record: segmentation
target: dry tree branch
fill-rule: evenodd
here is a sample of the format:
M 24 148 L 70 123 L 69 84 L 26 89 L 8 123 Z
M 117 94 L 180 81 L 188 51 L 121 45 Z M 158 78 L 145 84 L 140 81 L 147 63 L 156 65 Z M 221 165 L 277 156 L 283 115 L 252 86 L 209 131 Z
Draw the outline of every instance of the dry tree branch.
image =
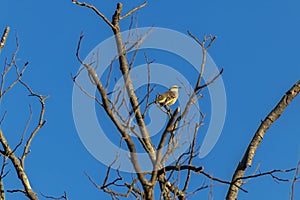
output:
M 232 177 L 232 179 L 231 184 L 228 190 L 226 198 L 228 200 L 234 200 L 237 198 L 239 187 L 244 183 L 240 180 L 244 175 L 248 167 L 251 166 L 253 158 L 255 155 L 256 151 L 264 136 L 266 132 L 274 122 L 278 119 L 285 109 L 295 97 L 299 94 L 300 90 L 300 79 L 296 84 L 291 87 L 282 98 L 276 106 L 261 123 L 259 127 L 253 137 L 242 159 L 239 163 Z
M 82 2 L 76 1 L 77 0 L 72 0 L 72 3 L 76 4 L 80 6 L 86 7 L 93 10 L 96 14 L 102 18 L 104 22 L 105 22 L 113 29 L 115 29 L 114 25 L 105 17 L 105 15 L 100 12 L 95 6 Z
M 23 69 L 22 67 L 21 73 L 18 72 L 18 68 L 15 62 L 15 60 L 13 60 L 13 62 L 16 68 L 16 71 L 18 75 L 15 81 L 14 81 L 0 94 L 0 98 L 5 95 L 8 91 L 12 89 L 14 85 L 18 83 L 21 79 L 22 76 L 25 71 L 28 64 L 28 62 L 25 63 Z
M 64 190 L 64 194 L 60 197 L 58 197 L 48 196 L 42 193 L 41 194 L 44 198 L 48 199 L 59 200 L 68 200 L 68 198 L 66 193 Z
M 203 167 L 203 166 L 198 167 L 191 165 L 179 165 L 175 166 L 167 166 L 158 171 L 159 174 L 170 171 L 177 171 L 188 170 L 192 171 L 196 173 L 202 173 Z
M 208 178 L 214 181 L 229 185 L 233 184 L 229 181 L 223 180 L 219 178 L 217 178 L 202 170 L 203 171 L 199 172 Z M 235 186 L 237 187 L 244 192 L 246 192 L 248 191 L 244 189 L 237 185 Z
M 108 167 L 106 173 L 106 175 L 104 179 L 103 183 L 101 187 L 101 189 L 105 191 L 105 189 L 111 185 L 114 185 L 117 181 L 122 180 L 122 178 L 118 172 L 118 178 L 117 178 L 113 181 L 109 183 L 107 183 L 108 179 L 110 174 L 111 168 L 117 161 L 119 159 L 120 151 L 119 151 L 118 151 L 115 157 L 115 158 Z M 119 150 L 121 149 L 122 142 L 122 138 L 121 138 L 119 146 Z
M 129 16 L 135 12 L 136 11 L 146 6 L 147 4 L 147 2 L 144 2 L 143 4 L 139 6 L 134 8 L 125 14 L 126 15 L 120 16 L 120 20 L 121 20 Z
M 107 193 L 115 197 L 117 196 L 126 197 L 126 198 L 133 192 L 138 194 L 142 196 L 144 194 L 137 189 L 133 187 L 137 183 L 138 179 L 134 179 L 132 183 L 131 184 L 127 183 L 124 183 L 124 185 L 117 185 L 116 183 L 121 180 L 123 179 L 120 175 L 119 173 L 118 176 L 120 176 L 111 182 L 107 184 L 106 185 L 106 181 L 104 182 L 102 186 L 98 185 L 86 172 L 85 174 L 88 178 L 91 183 L 98 189 L 102 190 Z M 108 187 L 112 185 L 121 186 L 127 187 L 128 189 L 126 193 L 120 193 L 108 188 Z M 107 175 L 106 177 L 108 177 Z
M 22 144 L 24 140 L 25 135 L 30 124 L 30 122 L 32 118 L 32 109 L 30 105 L 29 106 L 29 112 L 30 110 L 29 116 L 26 123 L 24 128 L 23 131 L 20 141 L 13 150 L 14 153 Z
M 144 117 L 149 107 L 152 103 L 149 104 L 149 100 L 151 92 L 154 90 L 155 86 L 150 89 L 151 87 L 150 88 L 151 78 L 150 67 L 151 63 L 152 63 L 156 60 L 152 60 L 150 61 L 146 53 L 147 52 L 144 52 L 144 56 L 147 64 L 147 93 L 145 97 L 146 97 L 146 104 L 145 109 L 143 113 L 143 117 Z
M 173 198 L 170 193 L 171 192 L 176 198 L 177 196 L 179 200 L 186 200 L 185 193 L 180 190 L 172 183 L 166 179 L 164 174 L 163 174 L 158 177 L 160 186 L 161 187 L 162 195 L 165 199 L 173 199 Z
M 220 77 L 223 72 L 224 72 L 224 68 L 222 68 L 219 73 L 210 80 L 204 84 L 199 86 L 197 89 L 197 91 L 199 91 L 204 88 L 208 86 L 213 83 L 214 83 L 214 82 L 218 77 L 219 79 L 219 75 Z
M 5 192 L 3 182 L 3 180 L 5 177 L 9 172 L 8 170 L 5 174 L 5 167 L 7 164 L 7 157 L 5 156 L 3 156 L 3 160 L 1 169 L 0 180 L 0 200 L 5 200 Z
M 128 97 L 129 97 L 130 101 L 134 114 L 139 129 L 143 140 L 143 144 L 147 145 L 144 148 L 152 162 L 153 163 L 155 163 L 156 159 L 155 148 L 151 141 L 150 137 L 149 139 L 149 134 L 140 109 L 138 100 L 135 92 L 133 86 L 128 65 L 128 62 L 126 56 L 126 51 L 123 45 L 122 37 L 121 35 L 119 22 L 120 20 L 120 15 L 122 11 L 122 4 L 118 2 L 117 7 L 115 13 L 114 13 L 112 22 L 115 28 L 116 29 L 113 29 L 114 34 L 119 57 L 120 70 L 122 73 Z M 148 184 L 147 182 L 144 182 L 143 186 L 145 190 L 145 192 L 150 192 L 147 194 L 149 199 L 153 197 L 152 191 L 153 193 L 153 188 L 149 189 Z M 139 172 L 137 172 L 138 174 L 139 176 Z
M 190 154 L 189 158 L 188 165 L 192 165 L 192 161 L 194 157 L 194 154 L 196 142 L 196 138 L 200 125 L 201 127 L 201 122 L 198 124 L 196 124 L 194 132 L 193 137 L 192 143 L 190 149 Z M 187 192 L 185 191 L 187 190 L 190 179 L 191 171 L 192 170 L 188 169 L 187 177 L 186 178 L 183 189 L 182 190 L 183 192 Z M 202 121 L 205 119 L 203 118 L 200 120 Z
M 208 38 L 204 38 L 203 42 L 198 42 L 198 44 L 202 47 L 203 59 L 201 65 L 201 71 L 198 77 L 197 84 L 195 85 L 193 93 L 190 96 L 188 101 L 179 117 L 178 116 L 173 125 L 177 127 L 177 125 L 185 116 L 188 112 L 190 107 L 194 102 L 194 98 L 196 98 L 199 91 L 204 88 L 211 84 L 222 74 L 223 70 L 210 81 L 202 86 L 200 84 L 203 74 L 206 61 L 206 53 L 208 49 L 216 38 L 211 36 Z M 171 190 L 175 186 L 168 182 L 168 185 L 170 185 L 169 190 L 176 196 L 178 196 L 178 198 L 185 198 L 184 196 L 184 192 L 177 189 L 175 190 Z M 206 47 L 205 45 L 205 41 L 206 43 L 209 39 L 209 43 Z M 195 37 L 193 36 L 193 38 L 197 41 L 195 42 L 200 41 Z M 164 179 L 163 178 L 159 178 L 160 181 L 164 181 Z M 175 170 L 174 167 L 173 170 Z
M 208 49 L 209 49 L 217 37 L 215 36 L 209 35 L 208 39 L 205 34 L 204 38 L 202 42 L 199 41 L 197 37 L 195 37 L 192 33 L 188 31 L 188 35 L 191 37 L 201 46 L 202 50 L 202 58 L 200 70 L 200 73 L 198 77 L 195 89 L 195 93 L 197 91 L 200 86 L 202 77 L 203 77 L 204 70 L 206 62 L 207 54 Z M 207 40 L 209 42 L 207 46 L 206 44 Z
M 5 45 L 8 34 L 10 30 L 10 28 L 8 25 L 5 29 L 1 38 L 0 47 L 0 52 L 2 50 Z
M 213 76 L 213 79 L 202 86 L 200 84 L 203 74 L 206 61 L 206 54 L 208 49 L 209 49 L 216 37 L 211 36 L 208 38 L 207 39 L 205 35 L 203 42 L 199 42 L 199 40 L 190 33 L 189 34 L 190 36 L 195 39 L 198 44 L 202 47 L 202 52 L 203 56 L 201 66 L 201 71 L 198 77 L 197 83 L 195 86 L 194 91 L 190 96 L 188 101 L 184 108 L 182 113 L 181 114 L 176 120 L 174 123 L 174 125 L 178 126 L 177 125 L 181 119 L 183 119 L 188 112 L 190 107 L 194 102 L 194 98 L 197 97 L 198 92 L 202 89 L 213 83 L 223 72 L 223 68 L 214 78 Z M 205 44 L 208 40 L 209 42 L 209 43 L 206 47 Z M 181 191 L 181 193 L 179 194 L 185 193 Z M 181 197 L 183 196 L 181 195 L 180 195 Z
M 131 191 L 136 198 L 137 196 L 138 195 L 143 198 L 144 194 L 143 192 L 138 189 L 139 188 L 137 188 L 133 186 L 137 183 L 138 179 L 134 179 L 131 184 L 127 183 L 124 183 L 124 184 L 129 190 L 127 191 Z
M 9 63 L 5 63 L 3 71 L 1 75 L 0 93 L 0 99 L 9 91 L 19 82 L 27 67 L 28 63 L 29 62 L 26 62 L 20 72 L 18 66 L 16 62 L 16 57 L 19 50 L 19 44 L 18 37 L 16 37 L 16 48 L 11 58 Z M 16 72 L 17 76 L 15 80 L 11 83 L 4 89 L 5 78 L 13 66 L 15 67 Z
M 179 171 L 182 170 L 190 170 L 196 173 L 198 173 L 202 174 L 211 180 L 224 184 L 230 185 L 233 184 L 229 181 L 223 180 L 219 178 L 217 178 L 211 175 L 203 170 L 203 167 L 198 167 L 186 165 L 183 169 L 182 166 L 169 166 L 166 170 L 166 171 L 175 170 Z M 291 180 L 282 179 L 274 175 L 274 173 L 283 173 L 290 172 L 295 170 L 295 168 L 291 168 L 293 169 L 281 170 L 273 170 L 265 172 L 261 172 L 257 174 L 243 177 L 238 179 L 242 179 L 245 180 L 259 177 L 269 175 L 274 179 L 279 181 L 283 181 L 286 182 Z M 246 192 L 248 191 L 244 189 L 237 185 L 235 186 L 237 187 L 244 192 Z
M 0 178 L 2 179 L 6 177 L 9 172 L 9 169 L 6 173 L 5 171 L 5 168 L 7 164 L 7 157 L 5 156 L 3 156 L 3 160 L 1 169 Z
M 107 89 L 109 85 L 110 80 L 113 68 L 113 63 L 116 61 L 117 57 L 117 56 L 113 58 L 110 64 L 109 71 L 107 77 L 106 83 L 104 88 Z
M 236 179 L 239 180 L 245 180 L 259 177 L 267 175 L 269 175 L 275 180 L 284 182 L 288 182 L 291 180 L 287 179 L 283 179 L 278 177 L 273 174 L 276 173 L 285 173 L 289 172 L 294 171 L 297 169 L 295 168 L 290 168 L 292 169 L 282 170 L 273 170 L 266 172 L 260 172 L 257 174 L 246 176 L 238 178 Z
M 163 164 L 161 158 L 162 160 L 163 154 L 162 156 L 163 147 L 167 139 L 167 137 L 168 133 L 172 132 L 174 128 L 173 122 L 174 122 L 176 117 L 180 111 L 180 110 L 179 106 L 174 112 L 171 117 L 160 139 L 160 140 L 159 144 L 157 148 L 156 159 L 155 165 L 154 165 L 152 174 L 150 183 L 151 182 L 154 185 L 157 179 L 158 174 L 159 170 L 159 167 Z
M 139 107 L 146 99 L 146 108 L 144 109 L 148 108 L 149 106 L 147 108 L 147 105 L 150 105 L 147 103 L 147 99 L 149 102 L 149 97 L 152 92 L 154 91 L 155 87 L 154 85 L 154 87 L 147 89 L 147 92 L 144 96 L 139 103 Z M 146 112 L 146 111 L 145 109 L 143 113 L 142 115 L 144 119 Z M 133 114 L 133 111 L 131 111 L 130 110 L 129 115 Z
M 26 194 L 24 190 L 18 189 L 15 189 L 11 190 L 7 190 L 7 192 L 12 193 L 21 193 Z
M 93 84 L 96 85 L 99 92 L 102 98 L 103 106 L 108 115 L 116 126 L 124 139 L 131 154 L 131 161 L 141 184 L 144 190 L 146 199 L 153 199 L 153 187 L 157 180 L 160 184 L 162 191 L 167 191 L 164 195 L 165 198 L 170 197 L 170 192 L 172 193 L 180 199 L 185 199 L 184 193 L 166 179 L 164 172 L 157 177 L 158 167 L 159 167 L 158 163 L 161 162 L 162 152 L 157 152 L 149 137 L 149 133 L 145 124 L 143 115 L 140 109 L 140 103 L 137 98 L 130 75 L 130 67 L 126 56 L 129 51 L 136 46 L 139 47 L 140 42 L 142 42 L 143 38 L 138 40 L 130 47 L 126 49 L 126 41 L 123 43 L 119 22 L 130 15 L 137 10 L 145 6 L 145 4 L 133 9 L 121 17 L 122 8 L 122 4 L 118 3 L 111 22 L 108 23 L 107 20 L 94 6 L 72 0 L 72 2 L 79 5 L 84 6 L 91 9 L 95 12 L 111 27 L 114 34 L 118 53 L 119 65 L 123 78 L 134 116 L 140 132 L 140 137 L 138 137 L 153 164 L 154 172 L 151 177 L 150 183 L 145 177 L 145 173 L 141 173 L 139 166 L 135 157 L 136 150 L 133 142 L 127 132 L 129 125 L 124 127 L 115 116 L 113 110 L 118 111 L 118 109 L 110 108 L 111 101 L 108 100 L 107 94 L 96 74 L 93 68 L 86 64 L 79 58 L 78 53 L 80 46 L 80 42 L 79 42 L 76 55 L 79 61 L 87 70 L 91 79 Z M 184 118 L 189 109 L 190 105 L 194 103 L 194 97 L 196 97 L 199 90 L 211 84 L 219 75 L 216 76 L 211 82 L 201 87 L 200 82 L 203 75 L 206 51 L 209 49 L 216 37 L 209 36 L 209 38 L 205 38 L 202 43 L 202 51 L 205 55 L 201 65 L 201 72 L 198 78 L 198 82 L 195 86 L 194 91 L 190 98 L 188 103 L 185 108 L 183 113 L 176 119 L 171 117 L 172 122 L 168 123 L 159 145 L 160 148 L 166 142 L 168 133 L 173 133 L 177 130 L 177 126 L 180 120 Z M 162 162 L 166 159 L 168 155 L 167 154 L 163 156 Z M 176 115 L 180 112 L 178 107 L 177 111 Z M 136 135 L 134 128 L 129 128 L 133 130 Z M 210 42 L 206 46 L 205 42 Z M 148 95 L 150 92 L 148 86 Z
M 76 54 L 76 56 L 79 62 L 85 67 L 88 72 L 88 73 L 92 79 L 92 83 L 96 85 L 97 89 L 101 96 L 102 100 L 103 107 L 109 117 L 115 125 L 118 130 L 121 134 L 126 143 L 128 148 L 131 153 L 130 158 L 134 168 L 142 184 L 147 185 L 148 185 L 148 183 L 140 167 L 136 153 L 136 148 L 134 143 L 132 139 L 129 134 L 128 134 L 126 129 L 127 129 L 116 117 L 110 106 L 110 102 L 105 89 L 99 79 L 95 71 L 91 66 L 87 64 L 82 61 L 79 55 L 79 53 L 81 42 L 83 38 L 83 35 L 81 35 L 78 44 Z
M 2 124 L 4 120 L 7 113 L 7 111 L 4 111 L 4 115 L 3 113 L 1 120 L 0 118 L 0 126 Z
M 79 5 L 87 7 L 95 11 L 112 29 L 114 33 L 117 48 L 119 57 L 120 69 L 122 73 L 126 89 L 134 114 L 136 120 L 143 140 L 144 148 L 148 154 L 152 162 L 155 162 L 155 149 L 149 137 L 149 134 L 142 116 L 137 98 L 133 86 L 129 73 L 128 62 L 126 56 L 127 51 L 124 47 L 120 30 L 119 21 L 121 20 L 120 16 L 122 11 L 122 4 L 118 3 L 114 14 L 112 18 L 112 22 L 108 22 L 106 18 L 93 6 L 86 4 L 80 3 L 73 0 L 72 2 Z M 124 139 L 131 154 L 130 156 L 131 162 L 140 181 L 142 185 L 144 190 L 147 194 L 145 195 L 147 199 L 153 199 L 153 187 L 149 185 L 149 183 L 142 172 L 140 167 L 138 161 L 136 154 L 136 148 L 134 143 L 130 136 L 127 132 L 127 128 L 122 125 L 115 116 L 109 105 L 109 102 L 106 91 L 99 79 L 94 69 L 88 65 L 82 62 L 78 54 L 82 37 L 81 35 L 76 54 L 78 60 L 86 69 L 93 83 L 97 88 L 102 98 L 103 105 L 104 109 Z
M 7 192 L 21 192 L 25 194 L 30 200 L 38 200 L 38 197 L 37 197 L 35 192 L 32 189 L 29 180 L 19 159 L 14 153 L 10 147 L 1 129 L 0 130 L 0 141 L 2 146 L 4 150 L 5 156 L 7 156 L 11 161 L 14 166 L 15 169 L 19 179 L 20 179 L 24 188 L 24 190 L 11 190 Z
M 0 142 L 2 146 L 3 150 L 0 150 L 1 153 L 4 158 L 4 160 L 1 171 L 1 199 L 4 199 L 4 188 L 2 183 L 2 179 L 8 174 L 3 172 L 6 164 L 6 160 L 9 159 L 12 163 L 18 177 L 22 184 L 24 189 L 6 190 L 12 193 L 16 192 L 20 192 L 26 195 L 29 199 L 34 200 L 38 200 L 37 195 L 31 187 L 28 177 L 24 169 L 24 161 L 27 154 L 30 144 L 38 130 L 43 126 L 44 122 L 40 123 L 43 117 L 44 109 L 43 107 L 40 115 L 40 119 L 39 123 L 32 133 L 27 141 L 27 143 L 24 148 L 24 153 L 21 158 L 17 157 L 15 153 L 16 149 L 20 146 L 23 141 L 25 133 L 29 124 L 31 116 L 31 112 L 29 119 L 26 124 L 24 129 L 20 143 L 13 149 L 10 146 L 3 133 L 2 129 L 0 129 Z M 42 96 L 35 93 L 33 93 L 29 86 L 22 81 L 21 78 L 26 69 L 28 62 L 26 62 L 20 71 L 17 64 L 16 57 L 19 47 L 18 39 L 16 36 L 16 49 L 12 56 L 12 57 L 9 63 L 5 62 L 4 68 L 1 76 L 0 95 L 0 99 L 18 83 L 18 82 L 25 86 L 31 93 L 30 95 L 35 96 Z M 5 79 L 8 73 L 12 67 L 15 67 L 17 78 L 11 83 L 9 85 L 5 90 L 4 85 Z M 9 29 L 9 26 L 2 37 L 1 42 L 1 48 L 3 48 Z M 5 114 L 2 118 L 4 119 Z M 44 102 L 41 103 L 44 104 Z
M 20 83 L 30 92 L 29 96 L 34 96 L 38 98 L 40 102 L 41 106 L 38 123 L 30 135 L 28 139 L 24 148 L 23 153 L 20 160 L 22 166 L 24 170 L 25 166 L 25 159 L 29 152 L 28 151 L 29 148 L 33 139 L 39 130 L 45 125 L 46 121 L 45 119 L 44 121 L 45 107 L 45 99 L 49 98 L 47 97 L 49 96 L 44 96 L 36 93 L 32 91 L 32 90 L 26 83 L 21 80 L 20 79 Z
M 200 191 L 201 190 L 203 190 L 208 188 L 212 185 L 210 184 L 211 185 L 206 185 L 205 182 L 205 180 L 201 186 L 197 188 L 193 191 L 187 194 L 186 197 L 188 198 L 193 195 Z
M 104 106 L 103 105 L 98 98 L 95 97 L 97 96 L 94 96 L 88 93 L 76 80 L 77 76 L 73 76 L 71 73 L 71 77 L 73 82 L 79 89 L 80 90 L 86 95 L 90 98 L 95 100 L 100 106 Z
M 2 178 L 0 178 L 0 200 L 5 200 L 5 192 Z
M 201 42 L 193 35 L 189 32 L 187 33 L 201 46 L 202 50 L 202 54 L 203 56 L 200 68 L 200 73 L 198 77 L 196 85 L 195 85 L 193 93 L 190 95 L 189 99 L 184 108 L 182 113 L 181 114 L 176 120 L 176 122 L 179 122 L 188 112 L 190 107 L 194 102 L 194 98 L 198 98 L 197 95 L 201 89 L 202 89 L 208 86 L 214 82 L 223 72 L 223 68 L 215 77 L 213 77 L 211 81 L 208 82 L 201 86 L 201 80 L 203 76 L 206 60 L 207 51 L 211 46 L 214 41 L 215 41 L 216 37 L 211 35 L 207 38 L 205 35 L 203 41 Z M 207 46 L 206 43 L 208 40 L 209 44 Z
M 294 200 L 295 185 L 295 184 L 297 180 L 298 179 L 300 178 L 297 178 L 299 174 L 300 166 L 300 160 L 297 165 L 297 166 L 294 177 L 292 181 L 291 192 L 291 196 L 290 200 Z
M 253 175 L 254 175 L 258 172 L 256 171 L 261 171 L 259 169 L 260 165 L 260 162 L 258 162 L 258 164 L 254 170 L 252 174 Z M 244 184 L 248 183 L 251 179 L 247 179 L 249 180 L 246 180 L 245 179 Z
M 131 70 L 134 63 L 138 54 L 140 47 L 142 44 L 146 39 L 152 31 L 153 29 L 151 28 L 141 37 L 140 38 L 136 30 L 136 35 L 137 39 L 127 48 L 126 47 L 127 43 L 130 43 L 130 41 L 128 41 L 130 38 L 130 33 L 127 35 L 129 35 L 127 41 L 124 41 L 123 45 L 125 50 L 124 54 L 125 54 L 135 48 L 134 53 L 132 57 L 131 62 L 127 65 L 129 65 L 129 71 Z
M 45 123 L 43 119 L 44 112 L 45 106 L 44 101 L 45 97 L 42 97 L 42 96 L 32 92 L 32 91 L 28 85 L 21 80 L 18 81 L 23 85 L 29 90 L 31 94 L 29 95 L 34 96 L 38 96 L 42 105 L 42 109 L 41 109 L 39 122 L 37 126 L 31 134 L 24 148 L 24 151 L 22 155 L 21 159 L 20 159 L 16 156 L 14 152 L 20 145 L 16 145 L 18 146 L 13 150 L 12 150 L 7 141 L 1 129 L 0 130 L 0 141 L 4 150 L 3 152 L 4 156 L 7 156 L 13 164 L 19 179 L 20 179 L 24 188 L 24 190 L 8 190 L 8 192 L 21 192 L 25 194 L 28 198 L 32 200 L 36 200 L 38 199 L 35 193 L 32 189 L 27 176 L 24 170 L 24 163 L 26 156 L 28 152 L 28 149 L 34 137 L 39 130 L 44 124 Z M 24 131 L 26 130 L 27 125 L 26 124 Z M 24 137 L 24 133 L 23 131 L 23 135 L 22 138 Z M 22 76 L 19 73 L 18 76 Z

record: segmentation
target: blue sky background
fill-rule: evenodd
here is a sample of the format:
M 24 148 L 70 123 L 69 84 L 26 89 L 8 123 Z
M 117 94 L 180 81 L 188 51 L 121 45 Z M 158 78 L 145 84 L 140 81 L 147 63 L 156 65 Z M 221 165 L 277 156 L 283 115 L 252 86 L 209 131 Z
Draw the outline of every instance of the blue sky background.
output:
M 204 34 L 213 34 L 219 37 L 209 52 L 218 66 L 224 68 L 223 80 L 226 88 L 227 102 L 227 112 L 225 125 L 221 137 L 212 152 L 202 160 L 195 162 L 205 167 L 206 171 L 217 177 L 229 180 L 260 122 L 271 110 L 286 91 L 300 78 L 299 54 L 300 38 L 300 2 L 295 0 L 279 1 L 280 0 L 252 1 L 242 2 L 237 0 L 215 1 L 190 1 L 186 3 L 179 1 L 150 1 L 146 7 L 138 13 L 138 27 L 153 26 L 169 28 L 184 33 L 189 30 L 200 38 Z M 7 25 L 12 28 L 6 46 L 1 53 L 1 66 L 5 57 L 9 57 L 15 49 L 15 37 L 17 33 L 20 43 L 20 50 L 18 56 L 20 65 L 29 60 L 29 67 L 23 78 L 37 92 L 51 96 L 46 102 L 46 126 L 39 132 L 31 146 L 32 151 L 26 160 L 26 170 L 29 175 L 32 185 L 36 192 L 42 192 L 48 195 L 59 196 L 66 191 L 70 199 L 109 199 L 110 197 L 95 188 L 84 175 L 85 171 L 99 183 L 103 180 L 106 167 L 90 155 L 81 142 L 77 134 L 72 117 L 72 90 L 73 84 L 70 77 L 71 72 L 75 73 L 79 66 L 75 56 L 79 35 L 83 30 L 85 37 L 80 54 L 85 56 L 99 43 L 112 35 L 111 31 L 102 20 L 90 10 L 75 5 L 68 1 L 55 0 L 51 1 L 28 1 L 5 0 L 1 2 L 0 25 L 1 33 Z M 295 167 L 300 157 L 300 139 L 299 122 L 300 100 L 298 96 L 287 109 L 278 121 L 270 128 L 256 154 L 253 167 L 249 169 L 248 174 L 253 171 L 258 162 L 262 171 Z M 9 140 L 13 145 L 18 142 L 29 113 L 28 104 L 33 104 L 34 109 L 40 106 L 18 85 L 1 103 L 1 115 L 6 109 L 8 112 L 2 128 Z M 248 182 L 244 187 L 249 193 L 239 192 L 239 199 L 289 199 L 290 183 L 275 183 L 269 176 Z M 117 1 L 87 1 L 93 4 L 109 18 L 113 14 Z M 15 189 L 20 186 L 13 170 L 5 179 L 5 189 Z M 228 187 L 217 184 L 213 189 L 214 199 L 224 199 Z M 144 1 L 122 1 L 124 12 Z M 196 194 L 192 199 L 208 198 L 208 190 Z M 7 195 L 7 199 L 25 199 L 22 194 Z M 300 184 L 296 184 L 296 199 L 299 198 Z M 203 183 L 193 179 L 191 188 Z M 129 27 L 125 22 L 123 29 Z M 169 61 L 171 66 L 177 63 Z

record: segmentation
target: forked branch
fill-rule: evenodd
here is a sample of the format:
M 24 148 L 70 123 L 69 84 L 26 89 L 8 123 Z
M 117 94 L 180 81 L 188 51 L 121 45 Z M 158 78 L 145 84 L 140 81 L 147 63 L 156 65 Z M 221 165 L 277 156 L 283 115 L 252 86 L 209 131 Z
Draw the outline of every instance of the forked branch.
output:
M 237 197 L 239 188 L 243 183 L 241 179 L 242 179 L 248 167 L 251 166 L 253 158 L 254 158 L 256 151 L 264 136 L 266 132 L 270 127 L 281 115 L 285 109 L 295 97 L 299 94 L 300 90 L 300 79 L 296 84 L 291 87 L 286 93 L 275 107 L 261 123 L 259 127 L 253 137 L 242 159 L 239 163 L 233 175 L 230 187 L 229 187 L 226 198 L 228 200 L 235 200 Z
M 80 6 L 86 7 L 93 10 L 96 14 L 102 18 L 104 22 L 105 22 L 113 29 L 115 28 L 113 24 L 106 18 L 104 14 L 103 14 L 94 6 L 90 4 L 84 3 L 86 2 L 81 2 L 74 0 L 72 0 L 72 3 L 76 4 Z

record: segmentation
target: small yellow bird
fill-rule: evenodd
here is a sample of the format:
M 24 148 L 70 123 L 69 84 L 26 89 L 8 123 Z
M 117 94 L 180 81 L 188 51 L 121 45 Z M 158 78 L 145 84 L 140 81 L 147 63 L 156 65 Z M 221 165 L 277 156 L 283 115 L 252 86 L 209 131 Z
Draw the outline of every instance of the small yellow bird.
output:
M 159 103 L 162 106 L 168 106 L 172 105 L 177 101 L 179 94 L 178 95 L 178 90 L 180 87 L 176 85 L 174 85 L 169 89 L 170 90 L 166 92 L 157 96 L 155 102 L 155 103 Z

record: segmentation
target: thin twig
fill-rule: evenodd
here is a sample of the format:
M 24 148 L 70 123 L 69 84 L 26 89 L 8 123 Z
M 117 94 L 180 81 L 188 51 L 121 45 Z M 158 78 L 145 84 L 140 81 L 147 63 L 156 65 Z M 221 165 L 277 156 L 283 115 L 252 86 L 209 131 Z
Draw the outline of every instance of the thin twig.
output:
M 66 193 L 64 190 L 64 194 L 60 197 L 56 197 L 44 195 L 45 194 L 41 193 L 42 196 L 47 199 L 60 200 L 65 199 L 63 200 L 68 200 L 68 198 Z
M 298 178 L 300 167 L 300 160 L 297 165 L 297 166 L 294 177 L 292 181 L 291 192 L 291 196 L 290 200 L 294 200 L 295 186 L 295 184 Z
M 73 3 L 78 5 L 81 6 L 86 7 L 93 10 L 97 15 L 101 17 L 104 21 L 105 22 L 113 29 L 115 29 L 114 25 L 105 17 L 105 15 L 100 12 L 95 6 L 82 2 L 76 1 L 77 0 L 72 0 Z
M 30 96 L 34 96 L 38 98 L 40 102 L 41 106 L 38 123 L 34 129 L 31 133 L 28 139 L 24 148 L 23 153 L 20 160 L 21 160 L 21 164 L 24 169 L 25 165 L 26 164 L 24 164 L 26 156 L 27 156 L 29 148 L 33 139 L 39 130 L 43 127 L 46 122 L 46 120 L 44 120 L 45 108 L 45 99 L 49 98 L 47 97 L 49 96 L 43 96 L 34 92 L 33 91 L 26 83 L 21 80 L 19 82 L 29 91 L 30 95 Z
M 147 4 L 147 2 L 144 2 L 143 4 L 139 6 L 134 8 L 128 12 L 124 15 L 120 17 L 120 21 L 121 20 L 129 16 L 134 12 L 146 6 Z
M 20 147 L 24 140 L 25 135 L 30 124 L 30 122 L 32 118 L 32 109 L 30 104 L 29 107 L 29 113 L 30 111 L 29 116 L 27 120 L 27 121 L 23 130 L 22 136 L 20 140 L 20 141 L 13 150 L 14 153 L 19 147 Z

